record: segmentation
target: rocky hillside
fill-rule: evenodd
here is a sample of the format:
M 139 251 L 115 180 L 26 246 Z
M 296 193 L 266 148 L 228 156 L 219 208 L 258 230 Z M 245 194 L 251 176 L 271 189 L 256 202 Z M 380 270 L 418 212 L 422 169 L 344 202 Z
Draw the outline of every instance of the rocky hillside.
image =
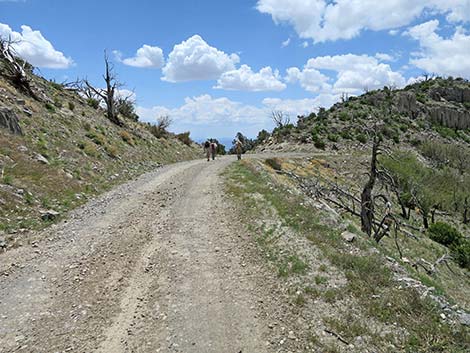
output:
M 296 124 L 286 124 L 275 129 L 272 135 L 259 149 L 264 150 L 284 150 L 339 149 L 345 147 L 360 148 L 368 139 L 365 129 L 373 127 L 377 122 L 383 138 L 395 144 L 403 144 L 415 145 L 424 139 L 435 138 L 439 140 L 449 140 L 459 143 L 470 142 L 470 83 L 464 79 L 442 78 L 435 78 L 413 84 L 399 90 L 387 88 L 368 92 L 360 96 L 346 98 L 341 102 L 336 104 L 328 110 L 321 109 L 317 114 L 313 113 L 308 116 L 299 116 Z
M 5 72 L 5 67 L 0 62 L 0 247 L 14 246 L 22 241 L 22 233 L 30 229 L 42 227 L 94 195 L 108 189 L 115 184 L 123 182 L 166 163 L 196 158 L 201 150 L 185 136 L 176 136 L 167 132 L 156 134 L 152 126 L 121 117 L 124 126 L 118 126 L 107 119 L 104 110 L 73 91 L 28 72 L 28 79 L 34 88 L 35 94 L 17 88 Z

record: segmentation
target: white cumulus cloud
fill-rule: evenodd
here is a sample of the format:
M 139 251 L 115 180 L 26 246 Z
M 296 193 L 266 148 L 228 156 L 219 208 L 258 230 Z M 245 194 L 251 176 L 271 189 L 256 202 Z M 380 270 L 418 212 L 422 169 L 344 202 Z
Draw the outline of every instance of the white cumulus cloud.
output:
M 129 66 L 144 68 L 159 68 L 163 67 L 164 63 L 164 58 L 162 49 L 158 47 L 148 45 L 144 45 L 138 49 L 135 56 L 129 58 L 121 59 L 121 52 L 115 52 L 122 63 Z
M 43 36 L 40 31 L 34 30 L 30 27 L 26 25 L 21 25 L 21 33 L 14 31 L 6 24 L 0 23 L 0 36 L 7 39 L 10 38 L 14 41 L 13 48 L 18 55 L 30 63 L 34 66 L 43 68 L 64 69 L 73 65 L 73 61 L 71 58 L 67 58 L 62 52 L 56 50 L 50 42 L 45 38 Z
M 258 0 L 257 9 L 262 13 L 270 15 L 275 23 L 286 23 L 291 24 L 301 38 L 310 38 L 317 42 L 342 39 L 350 39 L 357 36 L 366 29 L 375 31 L 400 28 L 409 24 L 423 14 L 430 12 L 435 13 L 445 14 L 450 22 L 470 21 L 470 0 L 383 0 L 379 2 L 375 0 L 338 0 L 334 1 L 320 0 Z
M 307 115 L 313 112 L 317 112 L 320 107 L 329 108 L 340 99 L 339 95 L 327 94 L 321 94 L 314 98 L 294 99 L 266 98 L 262 100 L 262 104 L 270 111 L 281 111 L 287 114 L 291 117 L 291 121 L 294 122 L 293 118 L 299 115 Z
M 306 90 L 313 93 L 317 93 L 331 90 L 331 84 L 328 83 L 329 77 L 323 74 L 316 69 L 311 67 L 306 66 L 301 70 L 296 67 L 292 67 L 287 69 L 287 75 L 285 79 L 287 83 L 294 83 L 299 82 L 300 85 Z
M 159 116 L 167 115 L 173 120 L 172 131 L 191 131 L 191 136 L 198 138 L 205 138 L 213 136 L 234 136 L 238 130 L 249 136 L 256 136 L 261 129 L 269 129 L 274 127 L 271 118 L 271 111 L 280 110 L 291 116 L 293 123 L 297 116 L 309 114 L 313 111 L 317 111 L 319 107 L 329 107 L 338 100 L 338 96 L 323 94 L 315 98 L 295 99 L 266 98 L 257 106 L 234 101 L 226 97 L 216 98 L 206 94 L 201 96 L 187 97 L 181 106 L 173 108 L 162 106 L 155 106 L 150 108 L 138 107 L 137 113 L 143 121 L 154 122 Z
M 238 55 L 234 54 L 229 55 L 209 45 L 198 35 L 194 35 L 182 43 L 175 45 L 168 57 L 167 63 L 163 68 L 163 75 L 162 80 L 170 82 L 177 82 L 197 80 L 206 80 L 217 79 L 223 73 L 235 69 L 235 65 L 240 61 Z
M 381 61 L 388 61 L 390 62 L 395 61 L 395 58 L 392 56 L 388 54 L 384 53 L 376 53 L 374 57 Z
M 302 70 L 295 68 L 289 68 L 287 71 L 287 80 L 294 83 L 296 78 L 302 86 L 309 91 L 314 92 L 333 93 L 331 94 L 344 93 L 357 94 L 366 89 L 372 89 L 381 88 L 386 85 L 391 86 L 403 87 L 406 83 L 405 79 L 400 73 L 393 71 L 388 64 L 380 63 L 376 58 L 366 55 L 362 55 L 344 54 L 346 55 L 325 56 L 309 59 L 307 63 Z M 327 77 L 322 72 L 323 70 L 336 72 L 336 81 L 330 86 L 327 82 Z
M 280 91 L 286 88 L 285 84 L 281 82 L 278 70 L 273 71 L 271 67 L 264 67 L 258 72 L 253 72 L 251 68 L 247 65 L 242 65 L 239 69 L 228 71 L 222 74 L 220 78 L 218 79 L 216 88 L 221 89 L 232 90 L 255 91 Z
M 433 73 L 443 75 L 460 76 L 466 78 L 470 78 L 470 36 L 462 27 L 457 27 L 453 35 L 448 38 L 443 38 L 437 32 L 439 25 L 439 21 L 433 20 L 413 27 L 405 33 L 419 42 L 420 50 L 411 58 L 410 63 L 423 70 L 428 73 Z

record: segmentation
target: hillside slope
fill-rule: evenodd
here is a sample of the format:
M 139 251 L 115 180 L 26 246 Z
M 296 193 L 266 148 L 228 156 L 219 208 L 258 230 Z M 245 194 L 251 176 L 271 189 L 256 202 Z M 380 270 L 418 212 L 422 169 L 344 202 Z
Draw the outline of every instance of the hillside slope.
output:
M 159 138 L 153 135 L 150 126 L 120 117 L 124 124 L 120 127 L 110 122 L 106 117 L 103 109 L 90 106 L 85 99 L 75 92 L 30 73 L 27 75 L 42 99 L 35 99 L 25 92 L 19 90 L 4 76 L 0 65 L 0 242 L 2 247 L 18 245 L 22 240 L 21 233 L 30 229 L 41 228 L 57 216 L 82 203 L 87 199 L 115 185 L 163 164 L 196 158 L 200 155 L 199 146 L 186 140 L 187 145 L 168 132 Z
M 444 78 L 436 78 L 419 82 L 398 90 L 386 88 L 369 92 L 357 97 L 347 97 L 327 110 L 321 108 L 317 114 L 313 113 L 308 116 L 299 116 L 296 124 L 287 124 L 274 130 L 271 136 L 257 150 L 314 150 L 350 148 L 362 148 L 368 139 L 365 130 L 379 123 L 382 136 L 392 144 L 400 144 L 415 145 L 423 140 L 434 139 L 456 143 L 470 143 L 470 82 L 462 79 Z

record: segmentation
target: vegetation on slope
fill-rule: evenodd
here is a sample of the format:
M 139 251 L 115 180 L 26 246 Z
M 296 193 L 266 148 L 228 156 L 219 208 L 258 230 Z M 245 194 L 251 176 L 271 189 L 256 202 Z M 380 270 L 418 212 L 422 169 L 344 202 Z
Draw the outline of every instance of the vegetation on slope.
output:
M 290 310 L 298 327 L 290 328 L 310 344 L 304 350 L 323 352 L 362 352 L 369 351 L 392 352 L 464 352 L 469 349 L 469 330 L 456 320 L 457 313 L 447 301 L 460 308 L 468 309 L 469 302 L 465 294 L 470 290 L 467 271 L 453 263 L 440 264 L 435 272 L 429 273 L 413 263 L 417 258 L 432 264 L 446 252 L 446 248 L 418 231 L 412 231 L 413 237 L 400 235 L 398 240 L 391 236 L 378 243 L 359 230 L 358 218 L 317 197 L 313 186 L 307 193 L 306 185 L 315 186 L 336 184 L 347 190 L 356 187 L 364 154 L 357 153 L 347 157 L 330 155 L 319 158 L 297 159 L 274 158 L 264 161 L 246 160 L 231 167 L 227 174 L 227 189 L 236 199 L 247 220 L 247 230 L 258 244 L 260 252 L 280 278 L 280 285 L 285 287 L 292 303 Z M 345 233 L 353 234 L 355 239 L 351 242 L 342 237 Z M 418 216 L 413 209 L 410 221 L 417 220 Z M 400 245 L 400 254 L 396 246 L 397 240 Z M 300 348 L 288 346 L 291 351 Z
M 11 83 L 7 78 L 2 76 L 2 65 L 0 65 L 0 107 L 17 120 L 23 134 L 14 134 L 8 129 L 0 128 L 0 233 L 7 233 L 1 239 L 3 245 L 13 246 L 22 241 L 18 234 L 30 229 L 40 228 L 48 224 L 57 215 L 44 213 L 49 209 L 61 214 L 80 204 L 90 197 L 126 180 L 166 163 L 195 158 L 200 155 L 200 148 L 192 142 L 187 133 L 176 136 L 167 132 L 168 125 L 155 126 L 138 122 L 132 105 L 119 106 L 121 127 L 107 119 L 105 111 L 96 100 L 84 97 L 60 84 L 49 82 L 28 72 L 28 77 L 31 83 L 44 99 L 36 99 Z

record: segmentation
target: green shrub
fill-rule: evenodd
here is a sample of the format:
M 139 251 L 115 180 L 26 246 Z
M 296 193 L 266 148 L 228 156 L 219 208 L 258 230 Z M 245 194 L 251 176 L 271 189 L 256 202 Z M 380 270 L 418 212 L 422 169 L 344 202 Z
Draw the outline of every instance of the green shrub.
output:
M 87 104 L 91 107 L 95 109 L 97 109 L 99 106 L 99 101 L 96 99 L 92 98 L 88 98 L 87 100 Z
M 470 241 L 466 239 L 459 244 L 451 246 L 452 255 L 455 261 L 462 267 L 470 270 Z
M 448 247 L 454 245 L 460 244 L 463 238 L 459 231 L 450 225 L 444 222 L 436 222 L 429 227 L 429 237 L 433 240 L 439 243 Z
M 63 102 L 58 99 L 58 98 L 54 98 L 54 106 L 60 109 L 61 109 L 63 105 L 62 103 Z
M 417 93 L 416 96 L 416 100 L 420 102 L 421 103 L 425 104 L 426 102 L 426 98 L 424 94 L 422 93 Z
M 318 139 L 314 142 L 314 146 L 319 149 L 325 149 L 326 145 L 326 144 L 323 140 L 319 139 Z
M 349 120 L 349 117 L 347 113 L 345 112 L 341 112 L 339 115 L 339 119 L 342 121 L 346 121 Z
M 353 137 L 349 131 L 348 130 L 344 130 L 340 132 L 341 137 L 344 139 L 351 139 L 349 140 L 353 139 Z
M 365 144 L 367 141 L 367 136 L 365 134 L 361 133 L 356 136 L 356 140 L 360 142 L 361 143 Z
M 176 135 L 176 138 L 183 143 L 188 146 L 190 146 L 192 142 L 191 138 L 189 137 L 190 135 L 190 131 L 182 133 Z
M 63 85 L 52 81 L 50 81 L 50 85 L 55 89 L 61 91 L 63 90 Z
M 331 134 L 333 133 L 329 134 L 328 134 L 327 138 L 329 138 L 327 139 L 333 142 L 337 142 L 339 138 L 340 137 L 336 134 Z
M 139 118 L 135 111 L 135 105 L 133 101 L 128 99 L 120 99 L 122 98 L 118 99 L 116 104 L 118 113 L 122 115 L 124 117 L 134 121 L 138 121 Z
M 104 146 L 106 142 L 106 138 L 100 133 L 92 131 L 89 131 L 86 135 L 86 137 L 90 138 L 92 141 L 98 145 Z
M 53 112 L 52 113 L 56 111 L 56 110 L 53 104 L 52 104 L 48 102 L 45 103 L 45 107 L 49 112 Z
M 269 158 L 265 160 L 265 163 L 271 167 L 272 169 L 280 171 L 282 170 L 282 166 L 280 162 L 277 158 Z
M 6 174 L 3 178 L 3 183 L 7 185 L 12 185 L 13 181 L 11 176 L 7 175 Z

